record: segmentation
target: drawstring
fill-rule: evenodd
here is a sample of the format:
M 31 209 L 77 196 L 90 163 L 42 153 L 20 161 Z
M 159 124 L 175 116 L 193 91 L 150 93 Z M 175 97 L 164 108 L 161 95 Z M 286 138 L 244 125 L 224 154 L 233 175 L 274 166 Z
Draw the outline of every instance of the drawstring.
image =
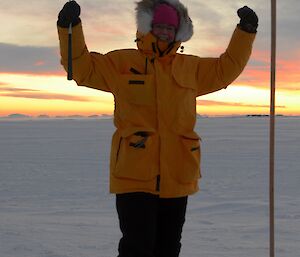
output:
M 160 49 L 158 46 L 158 40 L 157 38 L 156 45 L 159 52 L 159 56 L 162 57 L 165 55 L 169 54 L 173 48 L 175 44 L 175 42 L 171 42 L 166 50 L 162 51 Z M 152 44 L 152 49 L 154 44 L 155 47 L 154 43 L 152 43 Z M 155 52 L 156 54 L 156 51 Z
M 151 61 L 151 63 L 154 63 L 155 57 L 155 55 L 157 51 L 156 52 L 156 47 L 154 42 L 152 42 L 153 58 L 152 56 Z
M 170 43 L 167 49 L 163 51 L 162 52 L 158 46 L 158 39 L 155 44 L 155 42 L 152 42 L 152 45 L 153 57 L 150 61 L 153 63 L 155 58 L 155 54 L 158 52 L 159 53 L 159 57 L 164 57 L 162 56 L 167 55 L 171 52 L 175 45 L 175 42 Z M 182 45 L 181 47 L 181 51 L 179 52 L 183 53 L 183 51 L 184 47 Z M 146 66 L 147 64 L 147 59 L 146 61 Z M 146 72 L 145 73 L 146 75 Z
M 172 50 L 174 46 L 174 42 L 172 43 L 171 43 L 166 51 L 165 55 L 169 54 L 171 50 Z
M 152 49 L 154 53 L 158 52 L 156 51 L 156 47 L 154 42 L 152 42 Z
M 148 57 L 146 57 L 145 66 L 145 74 L 147 74 L 148 62 Z
M 165 52 L 160 50 L 162 49 L 159 48 L 158 42 L 158 38 L 156 41 L 156 45 L 159 52 L 159 57 L 162 57 L 164 53 Z

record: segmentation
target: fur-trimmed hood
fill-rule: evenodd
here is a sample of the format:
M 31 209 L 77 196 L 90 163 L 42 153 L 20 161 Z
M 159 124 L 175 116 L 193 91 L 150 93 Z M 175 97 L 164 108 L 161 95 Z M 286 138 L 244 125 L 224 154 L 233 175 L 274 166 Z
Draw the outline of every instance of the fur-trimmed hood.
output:
M 174 7 L 178 12 L 180 19 L 180 24 L 178 29 L 176 35 L 175 41 L 180 42 L 186 42 L 192 37 L 193 33 L 193 26 L 192 21 L 189 16 L 187 8 L 178 0 L 142 0 L 137 2 L 136 11 L 136 15 L 137 31 L 145 35 L 152 30 L 152 25 L 153 13 L 155 8 L 157 4 L 166 3 Z

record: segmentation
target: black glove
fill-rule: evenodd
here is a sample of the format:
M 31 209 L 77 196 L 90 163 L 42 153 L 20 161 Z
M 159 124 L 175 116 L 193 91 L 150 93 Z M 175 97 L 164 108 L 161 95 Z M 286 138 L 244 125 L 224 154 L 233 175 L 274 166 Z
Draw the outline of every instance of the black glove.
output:
M 251 33 L 255 33 L 257 32 L 258 22 L 258 18 L 256 14 L 253 10 L 246 6 L 244 6 L 237 11 L 237 13 L 240 18 L 240 23 L 238 24 L 241 29 L 247 32 Z
M 80 17 L 79 19 L 81 9 L 79 5 L 78 5 L 76 1 L 70 1 L 65 4 L 62 9 L 59 13 L 58 18 L 57 25 L 64 28 L 68 28 L 70 24 L 71 22 L 73 27 L 81 22 Z

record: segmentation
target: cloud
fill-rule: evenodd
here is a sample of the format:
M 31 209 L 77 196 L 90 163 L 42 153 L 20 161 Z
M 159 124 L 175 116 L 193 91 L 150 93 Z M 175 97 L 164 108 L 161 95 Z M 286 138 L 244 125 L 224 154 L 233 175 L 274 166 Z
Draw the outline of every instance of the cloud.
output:
M 39 92 L 39 90 L 26 89 L 18 88 L 2 87 L 0 87 L 0 95 L 3 91 L 4 93 L 11 92 Z M 1 82 L 0 84 L 1 86 Z
M 55 74 L 62 73 L 62 69 L 60 65 L 60 58 L 58 52 L 58 48 L 52 47 L 44 47 L 22 46 L 17 45 L 0 43 L 0 71 L 4 73 L 20 73 L 51 74 Z
M 0 97 L 10 97 L 23 98 L 47 100 L 61 100 L 68 101 L 85 102 L 89 102 L 94 100 L 90 97 L 86 97 L 70 95 L 65 94 L 51 93 L 45 92 L 38 90 L 27 89 L 17 88 L 0 87 Z
M 222 106 L 239 107 L 256 108 L 269 108 L 269 105 L 262 105 L 246 104 L 238 102 L 224 102 L 220 101 L 206 100 L 198 100 L 197 103 L 197 105 L 216 106 Z M 277 106 L 277 108 L 287 108 L 284 106 Z

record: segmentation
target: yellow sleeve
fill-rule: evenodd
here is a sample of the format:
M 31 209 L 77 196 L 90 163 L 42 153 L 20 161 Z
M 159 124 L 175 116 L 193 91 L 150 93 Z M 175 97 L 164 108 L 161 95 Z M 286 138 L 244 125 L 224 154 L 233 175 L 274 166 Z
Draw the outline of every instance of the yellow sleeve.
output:
M 113 83 L 111 83 L 110 78 L 114 76 L 116 72 L 114 66 L 112 62 L 107 55 L 103 55 L 98 53 L 89 52 L 86 46 L 81 23 L 73 27 L 72 32 L 72 56 L 73 74 L 73 78 L 78 85 L 92 88 L 108 92 L 114 92 Z M 68 29 L 66 28 L 56 27 L 58 28 L 58 32 L 60 47 L 61 59 L 61 63 L 67 72 L 68 58 Z
M 252 49 L 253 42 L 256 34 L 248 33 L 236 28 L 233 34 L 230 42 L 226 51 L 218 58 L 200 58 L 199 61 L 197 71 L 197 79 L 198 83 L 197 90 L 197 96 L 204 95 L 225 88 L 235 80 L 241 73 L 245 67 L 250 57 Z

